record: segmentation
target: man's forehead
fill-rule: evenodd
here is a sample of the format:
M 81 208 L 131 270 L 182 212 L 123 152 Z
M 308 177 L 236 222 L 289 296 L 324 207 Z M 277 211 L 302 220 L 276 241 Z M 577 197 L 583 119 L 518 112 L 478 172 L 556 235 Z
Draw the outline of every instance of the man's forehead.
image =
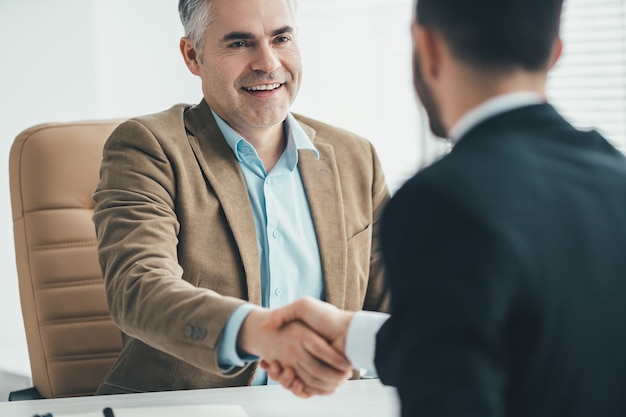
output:
M 295 26 L 295 11 L 292 6 L 291 0 L 213 0 L 211 9 L 214 23 L 231 24 L 239 23 L 241 26 L 253 24 L 254 22 L 267 24 L 281 20 L 277 27 L 288 25 Z
M 257 37 L 270 36 L 275 33 L 284 32 L 285 28 L 295 29 L 295 17 L 290 5 L 290 0 L 214 0 L 213 15 L 212 23 L 207 29 L 220 38 L 229 33 L 245 33 Z

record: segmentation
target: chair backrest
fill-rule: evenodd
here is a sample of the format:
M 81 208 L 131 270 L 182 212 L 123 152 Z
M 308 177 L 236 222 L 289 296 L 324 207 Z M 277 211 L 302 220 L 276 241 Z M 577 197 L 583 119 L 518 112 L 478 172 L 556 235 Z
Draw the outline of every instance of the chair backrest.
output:
M 45 124 L 32 127 L 19 134 L 12 146 L 9 159 L 10 188 L 19 290 L 34 387 L 46 398 L 92 395 L 121 350 L 121 333 L 112 322 L 106 301 L 102 277 L 97 258 L 95 229 L 92 219 L 94 205 L 92 194 L 98 182 L 103 143 L 118 124 L 117 120 L 56 124 Z

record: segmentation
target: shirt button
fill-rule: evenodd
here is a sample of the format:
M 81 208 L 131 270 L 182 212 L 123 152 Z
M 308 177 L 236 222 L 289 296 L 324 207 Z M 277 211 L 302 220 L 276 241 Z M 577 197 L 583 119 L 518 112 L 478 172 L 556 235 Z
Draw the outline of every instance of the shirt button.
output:
M 276 296 L 280 296 L 282 292 L 280 288 L 276 288 L 274 292 Z
M 272 181 L 269 177 L 265 182 L 266 182 L 266 185 L 271 185 Z
M 278 231 L 274 231 L 272 234 L 273 237 L 275 238 L 279 238 L 280 234 L 280 232 Z

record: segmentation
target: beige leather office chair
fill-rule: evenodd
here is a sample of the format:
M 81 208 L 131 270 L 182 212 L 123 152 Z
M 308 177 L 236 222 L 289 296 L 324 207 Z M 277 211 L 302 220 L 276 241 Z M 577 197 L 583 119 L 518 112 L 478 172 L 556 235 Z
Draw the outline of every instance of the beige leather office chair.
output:
M 11 400 L 36 398 L 38 393 L 45 398 L 92 395 L 122 348 L 120 332 L 112 323 L 106 302 L 102 277 L 97 258 L 95 230 L 92 220 L 93 205 L 92 194 L 98 182 L 103 143 L 119 122 L 109 121 L 38 125 L 23 132 L 13 142 L 9 159 L 10 188 L 19 289 L 34 389 L 11 393 Z

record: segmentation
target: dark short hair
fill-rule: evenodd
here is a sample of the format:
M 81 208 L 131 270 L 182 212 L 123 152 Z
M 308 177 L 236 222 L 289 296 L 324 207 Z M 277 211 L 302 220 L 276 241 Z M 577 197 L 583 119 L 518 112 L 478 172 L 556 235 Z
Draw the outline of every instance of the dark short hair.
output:
M 418 24 L 438 31 L 448 43 L 456 58 L 477 66 L 496 69 L 520 67 L 531 71 L 544 69 L 549 63 L 554 44 L 559 34 L 561 13 L 563 0 L 417 0 L 416 17 Z

